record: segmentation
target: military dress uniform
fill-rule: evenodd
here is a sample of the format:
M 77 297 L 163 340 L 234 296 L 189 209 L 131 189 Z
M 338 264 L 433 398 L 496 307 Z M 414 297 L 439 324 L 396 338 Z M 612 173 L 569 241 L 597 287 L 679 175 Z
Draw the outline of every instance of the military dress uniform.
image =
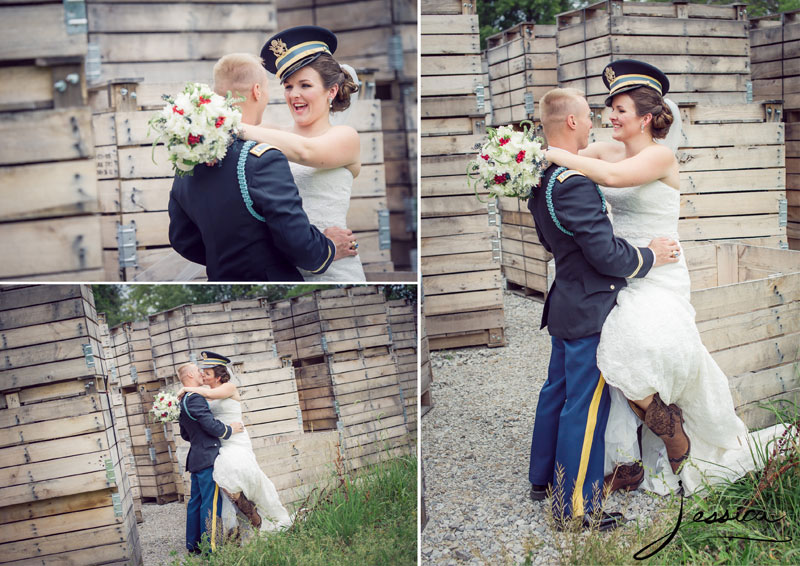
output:
M 218 485 L 213 481 L 213 466 L 221 445 L 220 440 L 229 439 L 232 433 L 231 427 L 214 418 L 207 401 L 200 394 L 188 393 L 182 399 L 179 421 L 181 438 L 191 443 L 187 458 L 186 468 L 191 474 L 191 495 L 187 507 L 186 534 L 186 547 L 191 552 L 197 552 L 199 544 L 204 534 L 209 534 L 213 551 L 215 546 L 216 522 L 221 515 L 222 500 Z M 209 522 L 212 530 L 208 532 Z
M 533 217 L 537 234 L 542 245 L 555 256 L 556 276 L 545 302 L 541 327 L 547 326 L 551 335 L 552 349 L 547 379 L 539 395 L 531 448 L 529 479 L 533 485 L 552 485 L 556 495 L 563 489 L 563 497 L 553 496 L 553 513 L 557 519 L 591 514 L 600 497 L 595 494 L 603 489 L 604 435 L 610 404 L 608 388 L 597 366 L 596 353 L 603 322 L 615 303 L 617 294 L 626 284 L 626 278 L 645 276 L 654 263 L 654 253 L 647 248 L 638 248 L 615 236 L 605 209 L 605 201 L 596 184 L 579 172 L 552 165 L 545 172 L 528 205 Z M 563 473 L 563 479 L 556 472 L 557 466 Z
M 303 281 L 297 267 L 316 273 L 322 273 L 330 266 L 336 252 L 334 243 L 309 222 L 286 158 L 276 147 L 235 139 L 225 158 L 215 166 L 197 165 L 192 176 L 175 177 L 170 195 L 169 208 L 170 221 L 169 232 L 170 243 L 179 254 L 189 260 L 206 266 L 209 281 Z

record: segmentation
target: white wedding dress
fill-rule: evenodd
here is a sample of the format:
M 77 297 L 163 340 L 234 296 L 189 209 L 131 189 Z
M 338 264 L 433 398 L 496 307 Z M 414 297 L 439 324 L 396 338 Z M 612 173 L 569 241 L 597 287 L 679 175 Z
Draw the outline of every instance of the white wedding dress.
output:
M 290 167 L 303 202 L 303 208 L 312 224 L 322 231 L 334 225 L 345 229 L 354 177 L 347 168 L 319 169 L 290 162 Z M 360 256 L 351 256 L 334 261 L 324 273 L 316 274 L 300 269 L 305 281 L 342 283 L 349 282 L 362 282 L 366 280 Z
M 228 440 L 222 440 L 220 450 L 214 464 L 213 477 L 217 484 L 231 493 L 243 492 L 246 497 L 255 504 L 262 519 L 261 531 L 270 531 L 288 527 L 292 522 L 288 512 L 281 503 L 277 492 L 273 484 L 260 468 L 255 457 L 246 427 L 244 432 L 232 435 Z M 217 400 L 209 400 L 209 406 L 215 418 L 229 425 L 234 422 L 243 422 L 242 418 L 241 403 L 231 398 Z M 229 529 L 237 523 L 235 517 L 236 510 L 226 497 L 223 497 L 223 524 Z
M 745 425 L 735 414 L 727 378 L 703 345 L 695 323 L 695 311 L 690 302 L 690 278 L 683 252 L 680 261 L 654 268 L 643 278 L 628 280 L 628 285 L 619 292 L 616 306 L 605 320 L 597 353 L 598 365 L 612 392 L 611 410 L 606 430 L 606 474 L 611 472 L 615 463 L 633 462 L 639 455 L 636 430 L 641 421 L 634 415 L 625 398 L 639 400 L 657 392 L 665 404 L 675 403 L 683 412 L 685 430 L 691 441 L 690 457 L 679 475 L 685 491 L 689 493 L 699 490 L 705 477 L 711 484 L 724 479 L 737 479 L 756 466 L 750 449 L 775 436 L 782 428 L 776 427 L 749 434 Z M 625 188 L 601 188 L 611 207 L 615 235 L 636 246 L 647 246 L 651 239 L 662 235 L 678 240 L 677 228 L 680 204 L 680 193 L 659 180 L 639 187 Z M 643 425 L 642 460 L 646 470 L 642 488 L 661 494 L 678 488 L 678 478 L 671 470 L 663 441 Z

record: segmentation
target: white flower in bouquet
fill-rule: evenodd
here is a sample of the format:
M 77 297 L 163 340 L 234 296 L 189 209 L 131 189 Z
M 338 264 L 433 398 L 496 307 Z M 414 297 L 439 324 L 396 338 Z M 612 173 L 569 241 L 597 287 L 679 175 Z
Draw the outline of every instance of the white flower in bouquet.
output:
M 151 412 L 155 421 L 164 423 L 169 422 L 177 422 L 180 415 L 180 403 L 176 395 L 170 391 L 162 390 L 157 393 L 154 400 Z
M 175 96 L 163 95 L 164 99 L 167 103 L 163 109 L 150 119 L 149 126 L 159 134 L 153 144 L 153 148 L 164 139 L 174 170 L 179 176 L 191 175 L 196 164 L 222 161 L 241 123 L 241 112 L 234 104 L 239 100 L 230 95 L 223 97 L 217 94 L 207 85 L 200 83 L 188 83 L 182 92 Z
M 510 126 L 503 126 L 496 128 L 487 128 L 488 140 L 480 147 L 477 158 L 469 162 L 467 169 L 468 180 L 474 183 L 475 196 L 483 202 L 478 194 L 478 186 L 482 185 L 489 193 L 492 198 L 503 196 L 515 197 L 526 201 L 530 196 L 533 187 L 539 184 L 544 167 L 543 138 L 534 137 L 531 131 L 532 122 L 523 121 L 523 131 L 515 130 Z

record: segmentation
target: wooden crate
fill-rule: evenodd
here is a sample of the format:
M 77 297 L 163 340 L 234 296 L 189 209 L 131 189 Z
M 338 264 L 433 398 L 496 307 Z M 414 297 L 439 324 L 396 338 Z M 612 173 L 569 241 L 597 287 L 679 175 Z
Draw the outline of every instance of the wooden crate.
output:
M 94 281 L 103 279 L 98 211 L 98 189 L 94 163 L 94 144 L 91 126 L 91 113 L 87 105 L 85 62 L 87 47 L 85 25 L 68 25 L 63 2 L 22 1 L 3 8 L 3 36 L 0 40 L 0 85 L 0 136 L 14 143 L 4 143 L 0 151 L 0 260 L 1 279 Z
M 750 69 L 750 51 L 745 4 L 717 5 L 704 5 L 678 1 L 670 3 L 652 2 L 625 2 L 621 0 L 605 0 L 581 9 L 564 13 L 557 16 L 558 70 L 559 87 L 575 87 L 585 92 L 590 102 L 602 103 L 608 94 L 601 75 L 606 65 L 615 60 L 630 58 L 644 60 L 658 67 L 670 78 L 670 97 L 677 102 L 725 104 L 746 103 Z
M 114 416 L 108 394 L 106 368 L 92 293 L 87 286 L 0 287 L 0 325 L 3 329 L 3 363 L 0 373 L 0 469 L 3 476 L 0 518 L 0 562 L 68 563 L 73 564 L 142 563 L 133 500 L 113 426 Z
M 421 327 L 420 352 L 419 384 L 420 396 L 420 418 L 433 408 L 433 402 L 430 389 L 430 385 L 433 380 L 433 375 L 430 360 L 430 348 L 427 333 L 427 319 L 424 312 L 424 300 L 422 300 L 421 309 L 422 316 Z
M 491 94 L 491 124 L 498 126 L 531 119 L 539 115 L 538 102 L 546 92 L 558 86 L 556 46 L 556 25 L 537 25 L 527 22 L 518 24 L 504 31 L 487 38 L 487 49 L 485 53 Z
M 727 242 L 691 247 L 685 251 L 692 279 L 692 303 L 696 311 L 696 319 L 702 340 L 718 364 L 728 377 L 737 413 L 752 430 L 775 423 L 774 414 L 757 406 L 761 403 L 787 400 L 796 404 L 800 398 L 800 375 L 797 370 L 800 351 L 800 252 L 767 248 Z
M 474 155 L 474 146 L 485 139 L 485 111 L 478 34 L 478 21 L 469 3 L 462 6 L 447 2 L 423 2 L 421 28 L 422 61 L 421 156 L 421 211 L 422 233 L 421 265 L 426 304 L 430 346 L 435 349 L 473 345 L 502 345 L 504 324 L 500 283 L 500 244 L 494 205 L 487 206 L 476 199 L 465 177 L 467 163 Z
M 417 406 L 419 397 L 418 390 L 417 319 L 417 307 L 415 302 L 404 299 L 388 301 L 388 321 L 397 361 L 404 405 L 412 443 L 416 441 L 417 435 Z

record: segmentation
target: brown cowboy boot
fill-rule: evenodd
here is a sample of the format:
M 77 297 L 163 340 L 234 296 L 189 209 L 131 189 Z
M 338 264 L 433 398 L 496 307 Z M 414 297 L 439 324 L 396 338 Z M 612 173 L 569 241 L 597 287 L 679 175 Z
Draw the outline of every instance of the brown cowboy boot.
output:
M 643 481 L 644 473 L 644 469 L 640 461 L 635 463 L 623 464 L 615 466 L 613 472 L 604 478 L 604 492 L 608 494 L 618 490 L 627 491 L 632 491 L 638 488 Z
M 225 491 L 229 498 L 234 502 L 237 507 L 247 518 L 256 529 L 260 528 L 262 520 L 257 510 L 256 505 L 252 502 L 241 492 L 234 494 Z
M 690 441 L 683 428 L 683 422 L 682 411 L 675 404 L 665 405 L 657 392 L 645 415 L 645 424 L 657 435 L 663 440 L 666 447 L 669 460 L 673 473 L 677 474 L 689 454 L 691 446 Z

